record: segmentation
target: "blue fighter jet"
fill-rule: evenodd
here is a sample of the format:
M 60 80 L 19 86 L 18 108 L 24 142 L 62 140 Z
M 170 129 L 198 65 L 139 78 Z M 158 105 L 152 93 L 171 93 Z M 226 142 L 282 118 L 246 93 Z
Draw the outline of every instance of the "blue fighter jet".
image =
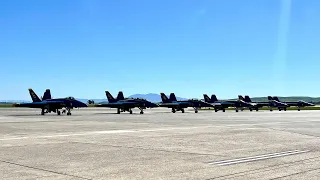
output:
M 67 115 L 71 115 L 71 109 L 76 108 L 84 107 L 88 107 L 86 104 L 75 99 L 73 97 L 61 98 L 52 99 L 51 96 L 50 90 L 48 89 L 45 91 L 42 101 L 30 87 L 29 92 L 33 102 L 29 103 L 17 103 L 12 105 L 15 107 L 23 107 L 36 108 L 40 108 L 41 110 L 41 115 L 45 115 L 45 113 L 49 113 L 54 112 L 58 114 L 56 115 L 61 115 L 60 109 L 65 108 L 67 112 Z
M 241 111 L 243 111 L 245 107 L 246 108 L 252 107 L 253 106 L 241 100 L 218 100 L 215 94 L 212 94 L 211 99 L 207 94 L 203 94 L 203 95 L 205 102 L 210 103 L 213 105 L 214 105 L 215 112 L 222 110 L 224 113 L 225 111 L 225 109 L 230 107 L 234 107 L 236 112 L 238 112 L 240 108 Z
M 108 103 L 98 104 L 94 106 L 98 107 L 102 107 L 117 108 L 117 114 L 120 114 L 120 112 L 126 112 L 126 111 L 132 114 L 132 109 L 137 107 L 138 108 L 140 109 L 140 114 L 144 114 L 144 112 L 143 110 L 147 108 L 154 108 L 159 106 L 156 104 L 141 98 L 124 98 L 122 91 L 119 92 L 117 99 L 114 99 L 112 95 L 107 91 L 105 91 L 107 97 L 109 102 Z
M 311 106 L 315 106 L 315 104 L 307 102 L 301 100 L 297 101 L 288 101 L 284 102 L 279 100 L 277 96 L 272 97 L 273 100 L 279 102 L 284 103 L 288 105 L 288 107 L 292 106 L 296 106 L 298 109 L 299 112 L 301 109 L 301 107 Z
M 215 107 L 211 104 L 197 99 L 191 99 L 178 101 L 176 98 L 175 94 L 173 93 L 170 94 L 169 99 L 168 98 L 164 93 L 160 93 L 162 101 L 162 103 L 157 104 L 161 107 L 165 107 L 170 108 L 172 109 L 172 113 L 175 113 L 176 111 L 180 111 L 183 113 L 186 111 L 183 109 L 190 107 L 194 108 L 196 114 L 197 112 L 198 114 L 198 109 L 202 107 Z

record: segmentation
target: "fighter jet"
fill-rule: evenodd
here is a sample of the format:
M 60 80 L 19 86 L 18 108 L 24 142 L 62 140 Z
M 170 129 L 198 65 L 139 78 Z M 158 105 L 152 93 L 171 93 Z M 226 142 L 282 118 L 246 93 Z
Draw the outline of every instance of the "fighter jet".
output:
M 261 108 L 265 106 L 271 107 L 270 106 L 273 104 L 269 102 L 252 102 L 249 96 L 247 95 L 246 94 L 244 99 L 242 95 L 240 95 L 238 96 L 239 100 L 243 101 L 249 104 L 251 106 L 248 106 L 248 107 L 251 112 L 254 108 L 257 112 L 259 109 L 260 108 Z
M 279 111 L 283 110 L 286 111 L 287 109 L 288 106 L 289 108 L 288 104 L 287 104 L 283 102 L 277 101 L 279 100 L 274 100 L 272 96 L 268 96 L 268 99 L 271 104 L 270 105 L 270 111 L 273 111 L 272 107 L 274 107 L 278 108 Z
M 182 113 L 186 112 L 184 110 L 184 108 L 187 108 L 191 105 L 187 102 L 173 102 L 173 100 L 172 99 L 168 99 L 168 98 L 164 93 L 160 93 L 160 95 L 162 100 L 163 101 L 158 104 L 160 108 L 161 107 L 165 107 L 170 108 L 172 109 L 172 113 L 175 113 L 177 111 L 181 111 Z
M 14 107 L 22 107 L 37 108 L 41 108 L 41 115 L 45 115 L 45 113 L 49 113 L 54 112 L 58 114 L 56 115 L 61 115 L 61 113 L 59 109 L 66 108 L 67 112 L 67 115 L 71 115 L 71 109 L 75 108 L 86 107 L 88 106 L 86 104 L 74 99 L 73 97 L 61 98 L 52 99 L 50 91 L 51 90 L 47 89 L 44 94 L 41 101 L 40 99 L 32 89 L 30 87 L 29 92 L 33 102 L 31 103 L 21 103 L 13 104 Z
M 162 103 L 157 104 L 161 107 L 164 107 L 171 108 L 173 113 L 177 112 L 175 111 L 181 111 L 183 114 L 185 111 L 184 109 L 189 107 L 193 107 L 195 111 L 195 113 L 198 113 L 198 109 L 202 107 L 214 107 L 212 104 L 204 102 L 200 100 L 196 99 L 191 99 L 179 101 L 176 98 L 175 94 L 173 93 L 171 93 L 169 99 L 167 97 L 164 93 L 160 93 L 162 101 Z
M 277 96 L 274 96 L 272 99 L 276 101 L 284 103 L 288 105 L 288 107 L 292 106 L 296 106 L 298 109 L 299 112 L 301 109 L 301 107 L 311 106 L 315 106 L 315 104 L 303 101 L 302 100 L 296 101 L 283 102 L 279 100 Z
M 105 91 L 107 97 L 109 102 L 108 103 L 98 104 L 94 106 L 98 107 L 102 107 L 117 108 L 117 114 L 120 114 L 120 112 L 124 112 L 128 111 L 131 115 L 133 113 L 132 110 L 132 109 L 137 107 L 138 108 L 140 109 L 140 114 L 144 114 L 144 113 L 143 109 L 150 108 L 154 108 L 159 106 L 156 104 L 141 98 L 124 98 L 123 93 L 120 91 L 118 95 L 117 99 L 114 99 L 112 95 L 107 91 Z
M 239 108 L 242 112 L 244 109 L 245 108 L 250 106 L 251 105 L 243 101 L 239 100 L 218 100 L 215 94 L 212 94 L 211 99 L 207 94 L 203 94 L 205 102 L 210 103 L 215 106 L 215 112 L 222 110 L 224 113 L 225 111 L 225 109 L 230 107 L 234 107 L 236 112 L 240 111 L 239 110 Z

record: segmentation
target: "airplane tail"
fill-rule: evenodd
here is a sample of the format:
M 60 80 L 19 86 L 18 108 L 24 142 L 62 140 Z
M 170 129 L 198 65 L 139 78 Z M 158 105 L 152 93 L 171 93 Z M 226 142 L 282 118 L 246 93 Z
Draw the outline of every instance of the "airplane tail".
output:
M 43 100 L 51 99 L 52 98 L 51 95 L 50 89 L 46 89 L 46 91 L 45 91 L 43 96 L 42 99 Z
M 119 91 L 118 95 L 116 99 L 117 101 L 122 100 L 124 100 L 125 99 L 122 91 Z
M 238 95 L 238 99 L 244 101 L 245 101 L 245 100 L 242 95 Z
M 218 100 L 215 94 L 212 94 L 211 99 L 212 102 L 218 101 Z
M 278 101 L 279 103 L 280 101 L 277 96 L 274 96 L 273 99 L 274 100 Z
M 111 95 L 109 91 L 105 91 L 109 104 L 110 103 L 116 102 L 116 101 L 112 95 Z
M 174 93 L 170 93 L 170 98 L 169 96 L 170 101 L 177 101 L 176 97 Z
M 34 91 L 30 88 L 28 89 L 33 102 L 41 102 L 40 98 L 38 97 Z
M 160 93 L 161 97 L 163 103 L 167 103 L 170 102 L 168 98 L 164 93 Z
M 205 102 L 210 103 L 211 101 L 210 97 L 206 94 L 203 94 L 203 95 Z
M 244 97 L 245 102 L 252 102 L 251 98 L 247 95 L 245 95 L 245 99 Z
M 269 101 L 272 100 L 274 99 L 270 96 L 268 96 L 268 98 Z

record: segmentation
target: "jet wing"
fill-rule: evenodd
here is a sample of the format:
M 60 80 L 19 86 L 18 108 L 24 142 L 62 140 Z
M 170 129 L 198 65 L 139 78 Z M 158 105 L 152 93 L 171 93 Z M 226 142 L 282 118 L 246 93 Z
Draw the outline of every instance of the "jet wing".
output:
M 41 102 L 33 102 L 31 103 L 19 103 L 13 104 L 13 107 L 22 107 L 37 108 L 42 108 L 46 105 L 48 104 Z
M 269 106 L 272 104 L 269 102 L 256 102 L 257 106 L 263 107 L 264 106 Z
M 170 103 L 162 103 L 158 104 L 160 108 L 161 107 L 170 107 L 168 108 L 177 107 L 189 107 L 190 105 L 190 103 L 184 102 L 174 102 Z
M 285 103 L 289 106 L 298 106 L 299 104 L 299 102 L 283 102 L 281 103 Z
M 198 102 L 198 103 L 200 107 L 214 107 L 215 105 L 205 102 L 201 101 Z

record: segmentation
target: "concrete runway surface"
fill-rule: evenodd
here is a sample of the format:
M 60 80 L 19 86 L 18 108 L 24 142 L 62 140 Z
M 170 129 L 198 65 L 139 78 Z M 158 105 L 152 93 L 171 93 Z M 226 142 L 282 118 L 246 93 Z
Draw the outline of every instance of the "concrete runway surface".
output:
M 115 109 L 103 108 L 90 108 L 73 110 L 72 116 L 49 114 L 40 116 L 40 110 L 34 109 L 2 108 L 0 112 L 0 179 L 80 179 L 202 179 L 206 180 L 215 179 L 320 179 L 320 111 L 299 111 L 273 112 L 265 111 L 253 112 L 245 111 L 237 113 L 233 111 L 222 112 L 200 111 L 196 114 L 190 109 L 183 114 L 179 112 L 173 114 L 169 108 L 146 109 L 143 115 L 139 115 L 139 110 L 134 109 L 134 114 L 125 113 L 117 114 Z

